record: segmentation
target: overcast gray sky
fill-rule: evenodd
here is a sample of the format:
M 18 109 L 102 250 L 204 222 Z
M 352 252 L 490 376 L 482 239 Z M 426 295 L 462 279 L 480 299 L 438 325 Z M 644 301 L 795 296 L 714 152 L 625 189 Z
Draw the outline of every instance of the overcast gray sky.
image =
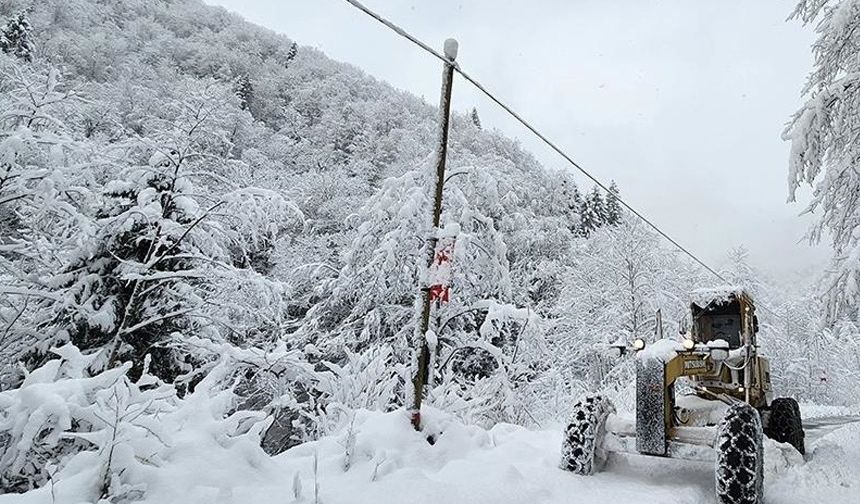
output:
M 490 0 L 364 0 L 365 4 L 437 48 L 447 36 L 460 41 L 459 64 L 515 108 L 600 179 L 616 179 L 624 197 L 680 241 L 711 262 L 719 262 L 730 247 L 744 244 L 750 251 L 755 265 L 783 279 L 823 261 L 827 254 L 824 246 L 812 250 L 802 238 L 811 220 L 798 217 L 802 204 L 785 204 L 788 144 L 779 139 L 787 119 L 801 102 L 799 92 L 811 64 L 810 45 L 814 35 L 796 21 L 786 22 L 795 0 L 756 2 L 737 0 L 688 1 L 594 0 L 549 0 L 525 2 Z M 316 46 L 334 59 L 350 62 L 381 79 L 438 103 L 440 63 L 341 0 L 206 0 L 241 14 L 247 19 L 289 36 L 301 45 Z M 564 167 L 566 163 L 464 81 L 457 80 L 454 89 L 454 108 L 465 111 L 476 105 L 485 127 L 494 127 L 518 139 L 547 166 Z

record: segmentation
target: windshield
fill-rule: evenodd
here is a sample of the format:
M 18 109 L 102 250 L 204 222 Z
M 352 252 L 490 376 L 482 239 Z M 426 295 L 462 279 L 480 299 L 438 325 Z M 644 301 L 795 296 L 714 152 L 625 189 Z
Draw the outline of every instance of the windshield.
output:
M 740 346 L 740 316 L 737 314 L 726 314 L 724 315 L 707 315 L 700 318 L 698 323 L 699 329 L 699 340 L 704 343 L 720 339 L 727 341 L 732 349 Z

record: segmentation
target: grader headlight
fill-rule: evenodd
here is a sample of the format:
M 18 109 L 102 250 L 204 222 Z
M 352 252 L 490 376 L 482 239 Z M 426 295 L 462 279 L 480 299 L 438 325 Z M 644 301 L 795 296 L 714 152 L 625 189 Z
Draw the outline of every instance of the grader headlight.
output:
M 682 342 L 682 345 L 685 350 L 690 351 L 694 349 L 695 347 L 695 343 L 692 339 L 688 338 L 684 338 Z
M 637 351 L 641 351 L 645 348 L 646 344 L 644 340 L 640 338 L 638 338 L 634 340 L 632 344 L 632 348 Z

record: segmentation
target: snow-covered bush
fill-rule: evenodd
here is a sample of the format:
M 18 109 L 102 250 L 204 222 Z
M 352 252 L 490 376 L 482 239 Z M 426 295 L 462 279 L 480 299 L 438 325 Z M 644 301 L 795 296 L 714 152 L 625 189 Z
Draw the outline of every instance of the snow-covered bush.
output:
M 774 326 L 766 325 L 759 334 L 763 354 L 771 359 L 771 374 L 776 395 L 791 397 L 820 404 L 849 405 L 860 404 L 860 396 L 855 385 L 860 377 L 860 332 L 853 321 L 845 319 L 837 322 L 832 328 L 816 323 L 794 328 L 791 323 L 798 323 L 797 317 L 789 317 L 787 313 L 783 318 L 785 323 Z M 818 317 L 813 313 L 805 313 L 800 310 L 809 310 L 809 303 L 785 306 L 784 310 L 794 310 L 794 315 L 801 314 L 814 321 Z
M 0 454 L 0 486 L 7 491 L 19 492 L 48 485 L 59 495 L 73 491 L 77 500 L 94 502 L 105 497 L 115 503 L 136 500 L 145 494 L 151 482 L 159 479 L 158 473 L 169 472 L 172 463 L 183 455 L 184 446 L 195 443 L 231 452 L 243 459 L 265 457 L 258 444 L 269 423 L 266 413 L 234 409 L 237 401 L 231 386 L 224 387 L 230 373 L 222 361 L 195 388 L 194 392 L 180 398 L 173 387 L 144 372 L 135 382 L 128 378 L 129 362 L 91 377 L 87 372 L 96 356 L 83 354 L 70 344 L 52 350 L 58 357 L 29 373 L 19 388 L 0 393 L 0 437 L 4 440 Z
M 350 418 L 355 409 L 364 409 L 378 411 L 390 411 L 402 404 L 403 386 L 407 379 L 407 370 L 404 365 L 397 363 L 390 347 L 382 345 L 358 354 L 345 349 L 346 361 L 341 364 L 322 362 L 326 370 L 318 373 L 315 389 L 320 395 L 319 400 L 320 405 L 317 412 L 318 432 L 321 435 L 329 434 L 343 426 L 346 419 Z
M 512 389 L 505 375 L 499 374 L 482 378 L 462 378 L 450 374 L 445 376 L 428 392 L 427 403 L 437 408 L 455 415 L 465 423 L 480 425 L 493 425 L 499 421 L 510 420 L 515 414 L 516 404 Z
M 83 356 L 74 346 L 68 345 L 53 351 L 60 357 L 27 374 L 20 388 L 0 394 L 2 417 L 0 428 L 3 450 L 0 459 L 0 480 L 4 489 L 21 491 L 44 485 L 51 477 L 51 469 L 56 469 L 62 458 L 88 448 L 93 444 L 84 437 L 69 436 L 71 432 L 90 432 L 105 427 L 107 416 L 103 422 L 91 410 L 100 398 L 104 402 L 105 393 L 110 394 L 113 387 L 123 380 L 128 367 L 116 368 L 95 378 L 85 377 L 85 370 L 92 358 Z
M 282 340 L 265 345 L 240 347 L 226 342 L 215 342 L 210 339 L 194 337 L 178 339 L 175 344 L 182 352 L 195 355 L 198 364 L 190 371 L 178 377 L 176 382 L 181 389 L 196 390 L 200 381 L 217 381 L 219 387 L 232 389 L 237 399 L 233 409 L 240 410 L 262 411 L 272 417 L 272 426 L 265 431 L 262 441 L 263 447 L 268 453 L 275 454 L 303 441 L 315 438 L 320 430 L 317 412 L 319 396 L 315 389 L 319 375 L 308 361 L 303 350 L 289 349 Z
M 15 381 L 14 363 L 38 342 L 43 334 L 39 318 L 33 311 L 39 303 L 57 301 L 52 293 L 43 288 L 41 273 L 59 270 L 82 230 L 87 229 L 88 222 L 83 213 L 91 200 L 92 190 L 89 186 L 92 174 L 88 150 L 74 138 L 75 121 L 79 119 L 82 96 L 66 82 L 58 69 L 43 63 L 26 65 L 0 52 L 0 318 L 5 328 L 0 338 L 0 391 Z
M 548 369 L 545 365 L 550 347 L 544 339 L 541 319 L 529 310 L 489 300 L 475 302 L 470 308 L 444 321 L 432 349 L 431 389 L 428 394 L 428 401 L 437 407 L 454 413 L 466 421 L 483 425 L 491 425 L 497 422 L 528 424 L 539 423 L 533 412 L 541 408 L 535 387 L 543 378 Z

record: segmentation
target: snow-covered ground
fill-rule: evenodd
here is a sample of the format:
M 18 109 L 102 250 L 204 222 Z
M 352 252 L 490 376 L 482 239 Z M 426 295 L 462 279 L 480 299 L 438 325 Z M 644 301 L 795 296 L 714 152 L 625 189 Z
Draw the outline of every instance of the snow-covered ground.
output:
M 714 503 L 713 467 L 708 464 L 613 454 L 605 471 L 589 478 L 558 470 L 561 425 L 535 431 L 504 423 L 489 430 L 463 424 L 439 411 L 426 412 L 427 432 L 414 433 L 403 410 L 389 413 L 358 411 L 353 422 L 337 435 L 301 445 L 271 459 L 247 444 L 229 447 L 177 440 L 180 446 L 149 482 L 144 502 L 156 504 L 237 503 L 273 504 L 322 502 L 327 504 L 396 503 L 569 503 Z M 860 423 L 852 423 L 809 437 L 807 460 L 786 446 L 768 442 L 766 449 L 766 503 L 773 504 L 826 502 L 833 504 L 858 502 L 860 465 Z M 36 504 L 86 502 L 78 489 L 87 486 L 86 470 L 79 477 L 59 482 L 52 491 L 50 486 L 25 495 L 0 495 L 0 504 Z M 425 440 L 430 432 L 436 440 L 432 445 Z
M 430 422 L 440 434 L 434 446 L 427 443 L 423 435 L 412 432 L 402 411 L 386 414 L 364 412 L 357 414 L 354 429 L 356 441 L 349 470 L 343 471 L 347 433 L 298 447 L 277 458 L 276 464 L 289 474 L 300 474 L 304 497 L 313 501 L 313 460 L 317 456 L 319 495 L 325 503 L 440 503 L 444 502 L 501 503 L 543 502 L 550 503 L 701 503 L 714 501 L 713 465 L 624 455 L 613 455 L 605 472 L 591 477 L 582 477 L 558 469 L 561 426 L 533 431 L 517 426 L 502 424 L 488 430 L 462 425 L 437 412 L 431 416 Z M 766 495 L 768 503 L 778 504 L 819 502 L 844 503 L 856 502 L 860 488 L 855 480 L 860 471 L 860 423 L 840 428 L 811 443 L 806 461 L 790 448 L 769 442 L 766 454 Z M 238 503 L 252 497 L 261 502 L 274 502 L 283 489 L 266 492 L 250 489 L 233 491 Z

